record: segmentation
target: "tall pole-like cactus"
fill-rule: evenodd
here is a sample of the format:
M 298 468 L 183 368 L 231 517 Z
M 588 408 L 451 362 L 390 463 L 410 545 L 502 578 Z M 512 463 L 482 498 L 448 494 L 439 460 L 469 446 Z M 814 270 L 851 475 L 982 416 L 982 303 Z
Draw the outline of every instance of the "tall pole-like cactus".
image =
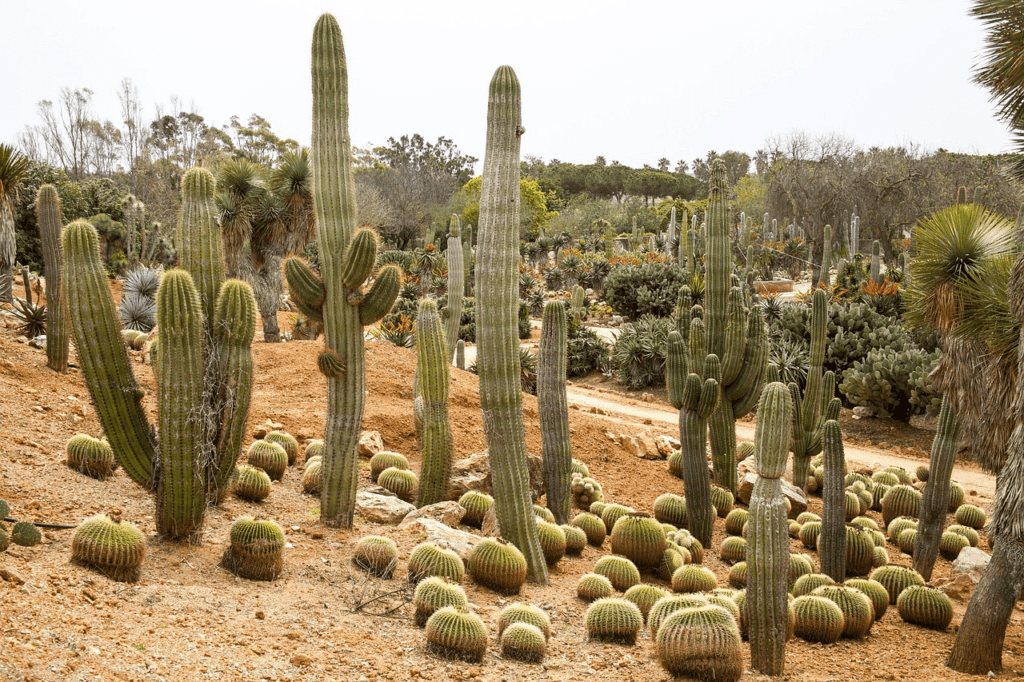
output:
M 447 289 L 448 301 L 445 320 L 446 351 L 449 364 L 455 352 L 455 346 L 458 339 L 463 307 L 463 295 L 465 271 L 464 269 L 460 222 L 458 216 L 453 214 L 451 220 L 446 255 L 448 266 L 448 285 Z
M 882 284 L 881 261 L 881 246 L 879 240 L 874 240 L 872 243 L 872 253 L 870 265 L 870 279 L 877 284 Z
M 676 220 L 676 207 L 672 206 L 670 214 L 670 220 L 668 228 L 666 232 L 665 241 L 665 247 L 669 256 L 671 256 L 671 244 L 677 239 Z
M 819 286 L 829 287 L 829 270 L 831 262 L 831 252 L 832 230 L 831 225 L 826 225 L 824 229 L 822 259 L 819 275 Z
M 830 419 L 824 423 L 822 438 L 824 455 L 823 508 L 821 527 L 818 543 L 821 571 L 839 583 L 845 581 L 846 565 L 845 467 L 845 458 L 841 430 L 838 420 Z
M 765 326 L 758 308 L 746 309 L 741 288 L 732 286 L 731 243 L 729 237 L 728 209 L 726 203 L 727 185 L 724 162 L 717 158 L 712 165 L 708 210 L 708 234 L 706 252 L 706 310 L 708 353 L 716 355 L 721 361 L 721 401 L 710 419 L 710 438 L 716 482 L 735 493 L 737 485 L 735 421 L 753 408 L 759 396 L 767 363 L 768 349 Z
M 767 385 L 760 398 L 755 436 L 755 453 L 758 475 L 751 495 L 747 555 L 748 567 L 746 603 L 752 667 L 766 675 L 780 675 L 784 670 L 788 615 L 789 546 L 787 512 L 780 479 L 785 469 L 793 420 L 793 405 L 787 388 L 781 382 Z
M 323 14 L 315 26 L 312 44 L 313 117 L 311 155 L 313 205 L 316 218 L 323 290 L 311 298 L 321 299 L 325 334 L 325 356 L 319 364 L 327 376 L 328 412 L 325 427 L 321 496 L 321 522 L 331 527 L 351 527 L 354 515 L 358 465 L 357 445 L 361 430 L 365 398 L 365 374 L 363 328 L 388 312 L 397 294 L 398 278 L 394 265 L 382 269 L 370 290 L 364 296 L 360 290 L 374 266 L 377 246 L 375 233 L 367 229 L 356 230 L 356 210 L 352 168 L 352 147 L 348 129 L 347 67 L 340 28 L 332 15 Z
M 487 137 L 481 195 L 476 273 L 477 291 L 477 331 L 479 355 L 480 399 L 488 443 L 497 518 L 501 535 L 516 545 L 527 559 L 529 576 L 538 583 L 547 583 L 547 567 L 539 541 L 532 503 L 525 447 L 518 339 L 518 239 L 520 196 L 520 144 L 524 129 L 521 123 L 521 94 L 519 82 L 511 66 L 502 66 L 497 69 L 489 88 Z
M 473 296 L 472 288 L 473 284 L 470 274 L 471 267 L 473 260 L 473 250 L 472 243 L 473 227 L 470 223 L 465 230 L 465 239 L 462 246 L 463 256 L 464 287 L 466 296 Z
M 543 473 L 547 495 L 547 505 L 558 524 L 568 523 L 570 509 L 570 480 L 572 455 L 566 387 L 567 316 L 564 304 L 560 301 L 552 301 L 545 304 L 537 365 L 537 387 L 538 409 L 542 442 Z
M 944 395 L 940 412 L 937 432 L 933 440 L 929 468 L 928 480 L 924 490 L 913 556 L 913 568 L 920 573 L 925 580 L 930 580 L 944 527 L 949 503 L 951 475 L 959 443 L 960 426 L 951 401 Z
M 430 299 L 420 300 L 417 321 L 417 372 L 419 379 L 419 393 L 422 400 L 422 455 L 423 464 L 417 500 L 418 508 L 445 500 L 451 474 L 453 451 L 452 433 L 448 413 L 450 353 L 435 302 Z
M 60 200 L 54 185 L 46 184 L 39 187 L 36 203 L 37 222 L 42 246 L 45 272 L 47 301 L 46 344 L 47 364 L 49 368 L 66 374 L 69 350 L 69 340 L 66 322 L 67 308 L 62 292 L 62 279 L 63 259 L 61 251 L 61 234 L 63 223 Z

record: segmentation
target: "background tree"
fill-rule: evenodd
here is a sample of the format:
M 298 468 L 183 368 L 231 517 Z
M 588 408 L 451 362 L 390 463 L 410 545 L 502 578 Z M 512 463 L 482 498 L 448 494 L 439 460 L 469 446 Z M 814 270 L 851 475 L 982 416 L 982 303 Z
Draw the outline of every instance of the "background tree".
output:
M 13 298 L 12 288 L 13 280 L 13 271 L 16 255 L 16 241 L 14 211 L 16 203 L 21 195 L 21 184 L 29 166 L 28 159 L 12 147 L 0 144 L 0 301 L 12 302 Z

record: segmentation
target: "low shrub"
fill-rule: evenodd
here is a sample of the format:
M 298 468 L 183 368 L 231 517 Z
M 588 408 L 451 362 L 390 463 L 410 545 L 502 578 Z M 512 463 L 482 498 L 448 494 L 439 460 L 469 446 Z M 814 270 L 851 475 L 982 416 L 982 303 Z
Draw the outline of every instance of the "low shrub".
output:
M 638 265 L 622 265 L 611 270 L 604 282 L 604 297 L 607 303 L 620 314 L 636 320 L 645 315 L 668 317 L 673 313 L 681 286 L 687 283 L 686 275 L 675 263 L 648 262 Z

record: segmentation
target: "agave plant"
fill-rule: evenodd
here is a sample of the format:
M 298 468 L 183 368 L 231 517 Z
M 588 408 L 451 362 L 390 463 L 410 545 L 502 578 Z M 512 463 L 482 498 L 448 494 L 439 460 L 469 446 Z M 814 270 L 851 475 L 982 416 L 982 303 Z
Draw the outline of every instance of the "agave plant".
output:
M 136 330 L 145 333 L 149 333 L 155 325 L 156 304 L 155 300 L 142 295 L 128 294 L 122 297 L 118 312 L 124 329 Z
M 368 331 L 373 338 L 388 341 L 399 347 L 412 348 L 415 346 L 415 327 L 413 321 L 406 314 L 400 314 L 396 321 L 385 320 L 380 325 Z
M 806 379 L 809 363 L 809 349 L 805 341 L 789 338 L 781 338 L 770 343 L 768 364 L 778 369 L 780 382 L 787 384 L 792 382 L 802 387 Z
M 123 287 L 123 294 L 126 296 L 140 296 L 155 301 L 157 289 L 159 285 L 161 273 L 160 270 L 155 270 L 144 267 L 141 267 L 131 271 L 126 275 Z
M 769 324 L 781 319 L 782 315 L 782 302 L 778 292 L 769 292 L 762 295 L 760 305 L 763 318 Z
M 19 323 L 14 329 L 20 334 L 32 339 L 45 333 L 46 325 L 46 306 L 26 301 L 19 298 L 13 298 L 13 313 Z

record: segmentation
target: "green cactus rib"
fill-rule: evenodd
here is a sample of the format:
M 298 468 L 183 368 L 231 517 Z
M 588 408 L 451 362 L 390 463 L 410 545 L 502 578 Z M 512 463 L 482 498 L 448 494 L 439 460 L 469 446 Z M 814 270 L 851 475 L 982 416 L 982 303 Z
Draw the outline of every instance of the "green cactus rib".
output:
M 401 285 L 401 271 L 396 265 L 388 265 L 379 272 L 374 282 L 359 303 L 359 321 L 364 327 L 373 324 L 389 313 L 398 295 Z
M 321 308 L 323 304 L 326 293 L 323 283 L 318 275 L 311 267 L 296 256 L 291 256 L 284 261 L 284 271 L 292 297 L 310 307 Z
M 526 457 L 517 330 L 518 318 L 518 259 L 520 144 L 524 130 L 521 124 L 521 94 L 519 82 L 511 67 L 503 66 L 498 68 L 491 82 L 489 92 L 487 137 L 479 218 L 479 247 L 476 270 L 477 286 L 477 334 L 479 351 L 480 402 L 489 449 L 497 518 L 501 534 L 519 548 L 526 558 L 531 579 L 542 584 L 547 582 L 547 566 L 539 541 L 533 512 Z
M 148 488 L 154 484 L 154 467 L 156 459 L 155 437 L 140 402 L 142 393 L 136 381 L 121 333 L 119 320 L 107 281 L 106 271 L 100 261 L 97 234 L 92 225 L 83 220 L 76 220 L 66 227 L 62 235 L 62 251 L 65 258 L 66 292 L 69 315 L 82 369 L 100 421 L 118 461 L 132 480 Z
M 61 234 L 63 222 L 60 200 L 54 185 L 46 184 L 39 188 L 36 203 L 36 212 L 45 269 L 47 305 L 46 328 L 46 344 L 47 366 L 57 372 L 66 373 L 69 351 L 69 342 L 67 324 L 67 303 L 62 293 L 63 261 L 61 250 Z
M 572 456 L 566 387 L 567 317 L 564 305 L 559 300 L 547 304 L 544 309 L 537 368 L 537 384 L 538 406 L 542 445 L 543 472 L 545 481 L 547 504 L 558 524 L 568 523 L 570 511 L 570 483 Z
M 824 393 L 830 386 L 834 392 L 834 375 L 825 378 L 823 368 L 828 316 L 828 300 L 824 289 L 815 289 L 812 298 L 811 339 L 806 386 L 802 397 L 794 384 L 790 389 L 795 402 L 796 416 L 793 447 L 794 457 L 794 483 L 806 493 L 809 463 L 811 458 L 819 454 L 821 446 L 821 430 L 825 420 L 837 418 L 838 413 L 833 417 L 823 417 L 823 404 L 830 408 L 833 395 Z
M 832 229 L 830 225 L 826 225 L 824 228 L 823 243 L 822 260 L 819 273 L 819 287 L 829 287 L 829 269 L 831 262 L 831 251 Z
M 881 284 L 882 280 L 881 273 L 881 246 L 879 240 L 874 240 L 872 243 L 872 253 L 870 265 L 870 277 L 876 284 Z
M 192 275 L 202 304 L 203 320 L 212 321 L 214 317 L 218 293 L 225 280 L 225 269 L 221 233 L 217 226 L 217 210 L 214 202 L 215 180 L 212 174 L 204 168 L 192 168 L 186 172 L 181 181 L 182 206 L 176 238 L 179 251 L 179 266 Z
M 748 563 L 746 607 L 752 667 L 765 674 L 780 675 L 784 671 L 786 635 L 788 619 L 788 596 L 790 560 L 787 511 L 780 478 L 785 468 L 793 424 L 793 408 L 788 389 L 782 383 L 773 383 L 764 388 L 758 407 L 758 419 L 755 435 L 758 477 L 752 492 L 747 535 L 748 543 L 746 555 Z
M 458 338 L 463 306 L 463 297 L 465 272 L 463 260 L 464 255 L 462 250 L 460 222 L 458 216 L 453 214 L 451 218 L 446 256 L 448 267 L 448 302 L 445 321 L 445 329 L 447 357 L 447 361 L 451 363 Z
M 845 498 L 844 474 L 845 468 L 845 458 L 841 430 L 838 420 L 828 420 L 823 426 L 823 443 L 825 474 L 822 494 L 823 506 L 821 529 L 818 539 L 818 546 L 822 573 L 827 575 L 837 582 L 842 582 L 845 578 L 847 549 L 846 545 Z
M 421 507 L 445 500 L 450 479 L 453 455 L 452 433 L 448 413 L 450 358 L 448 354 L 444 330 L 434 300 L 420 300 L 417 321 L 417 364 L 420 392 L 423 402 L 423 463 L 416 506 Z
M 322 468 L 321 521 L 331 527 L 351 527 L 354 515 L 358 465 L 357 448 L 365 402 L 365 371 L 363 335 L 359 308 L 350 304 L 348 300 L 353 288 L 363 282 L 355 280 L 357 273 L 370 271 L 375 258 L 373 237 L 359 237 L 355 234 L 356 208 L 352 169 L 351 142 L 348 129 L 347 67 L 340 28 L 332 15 L 324 13 L 317 22 L 312 41 L 312 66 L 313 116 L 311 155 L 313 201 L 325 294 L 323 313 L 326 347 L 345 359 L 347 370 L 342 376 L 329 378 L 327 384 L 328 411 L 325 426 L 325 443 Z M 367 262 L 357 263 L 354 256 L 358 252 Z
M 913 554 L 913 567 L 926 581 L 930 580 L 942 536 L 949 505 L 951 477 L 959 442 L 960 425 L 951 401 L 944 396 L 941 405 L 937 432 L 933 440 L 929 466 L 928 483 L 923 492 L 918 527 Z

